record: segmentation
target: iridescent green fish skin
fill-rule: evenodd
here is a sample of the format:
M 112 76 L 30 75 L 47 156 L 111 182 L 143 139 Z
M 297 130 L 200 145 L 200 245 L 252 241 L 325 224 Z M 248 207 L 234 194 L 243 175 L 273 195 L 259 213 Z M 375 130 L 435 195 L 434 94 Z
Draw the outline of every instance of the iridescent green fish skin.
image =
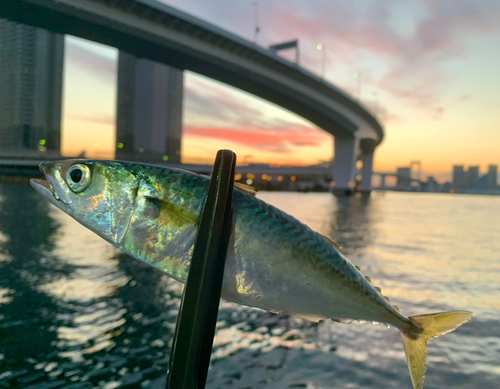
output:
M 226 260 L 222 297 L 231 301 L 268 310 L 311 318 L 355 319 L 381 322 L 393 325 L 408 333 L 417 333 L 421 330 L 409 319 L 398 313 L 335 246 L 291 216 L 252 196 L 235 190 L 233 197 L 233 219 L 230 243 Z M 188 172 L 144 164 L 110 161 L 85 161 L 52 162 L 41 167 L 49 182 L 34 179 L 32 185 L 56 206 L 99 235 L 135 258 L 154 266 L 182 283 L 186 281 L 196 232 L 209 184 L 208 178 Z M 73 192 L 68 185 L 67 168 L 78 164 L 85 165 L 91 170 L 91 182 L 86 189 L 78 193 Z

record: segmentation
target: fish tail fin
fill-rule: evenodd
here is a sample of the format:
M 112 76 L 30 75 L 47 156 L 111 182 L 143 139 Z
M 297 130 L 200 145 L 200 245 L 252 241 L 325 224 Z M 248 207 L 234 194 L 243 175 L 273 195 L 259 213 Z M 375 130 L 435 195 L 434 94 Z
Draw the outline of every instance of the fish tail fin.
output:
M 411 317 L 409 318 L 424 330 L 416 335 L 412 335 L 402 332 L 403 344 L 412 382 L 414 389 L 422 389 L 426 370 L 426 355 L 427 341 L 435 337 L 451 332 L 472 318 L 472 313 L 467 311 L 453 311 L 447 312 L 423 315 Z

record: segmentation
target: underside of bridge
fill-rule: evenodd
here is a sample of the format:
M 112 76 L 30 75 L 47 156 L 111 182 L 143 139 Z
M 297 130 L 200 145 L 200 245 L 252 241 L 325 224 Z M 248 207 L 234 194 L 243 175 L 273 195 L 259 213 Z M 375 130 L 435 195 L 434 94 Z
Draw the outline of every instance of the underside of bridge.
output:
M 340 193 L 352 191 L 355 185 L 355 166 L 358 159 L 363 160 L 361 190 L 368 191 L 370 186 L 373 151 L 383 138 L 383 130 L 378 120 L 358 102 L 338 88 L 295 64 L 284 59 L 272 52 L 164 4 L 153 0 L 3 0 L 0 9 L 0 17 L 61 33 L 68 34 L 115 47 L 134 56 L 155 61 L 184 70 L 190 70 L 236 87 L 279 105 L 305 118 L 335 137 L 335 154 L 333 178 L 336 183 L 335 189 Z

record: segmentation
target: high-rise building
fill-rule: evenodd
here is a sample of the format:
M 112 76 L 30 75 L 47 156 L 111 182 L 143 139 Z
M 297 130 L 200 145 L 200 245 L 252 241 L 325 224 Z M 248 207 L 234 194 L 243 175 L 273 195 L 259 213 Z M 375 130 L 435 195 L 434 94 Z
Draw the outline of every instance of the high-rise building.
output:
M 183 83 L 183 71 L 145 59 L 139 59 L 132 55 L 120 52 L 118 66 L 117 122 L 116 135 L 117 146 L 116 159 L 180 162 L 181 154 Z
M 450 182 L 446 182 L 442 184 L 441 190 L 442 192 L 449 193 L 453 188 L 453 184 Z
M 496 189 L 497 187 L 498 173 L 498 166 L 496 165 L 489 165 L 488 167 L 488 171 L 487 175 L 488 179 L 487 188 L 490 189 Z
M 405 167 L 403 168 L 397 168 L 397 188 L 401 190 L 411 190 L 411 168 L 409 167 Z
M 438 184 L 432 175 L 428 177 L 427 186 L 427 191 L 430 192 L 436 192 L 438 188 Z
M 18 154 L 40 149 L 60 153 L 60 143 L 62 88 L 64 52 L 64 36 L 52 33 L 45 30 L 12 22 L 4 19 L 0 19 L 0 153 L 7 154 Z
M 454 166 L 453 167 L 453 185 L 454 189 L 459 191 L 464 190 L 465 190 L 467 186 L 466 181 L 466 176 L 463 165 L 456 165 Z
M 466 183 L 467 187 L 469 187 L 473 185 L 479 177 L 479 166 L 469 166 L 467 171 L 466 174 Z

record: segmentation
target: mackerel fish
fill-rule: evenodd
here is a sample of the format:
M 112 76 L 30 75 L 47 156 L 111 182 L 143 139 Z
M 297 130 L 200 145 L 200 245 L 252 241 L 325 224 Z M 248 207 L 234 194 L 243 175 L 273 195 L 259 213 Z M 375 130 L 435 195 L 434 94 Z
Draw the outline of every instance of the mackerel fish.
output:
M 317 233 L 293 217 L 253 196 L 249 188 L 237 184 L 233 194 L 233 222 L 223 279 L 222 298 L 245 305 L 316 320 L 329 319 L 340 321 L 354 320 L 380 322 L 398 328 L 401 332 L 411 378 L 414 389 L 422 389 L 426 368 L 426 340 L 452 331 L 470 319 L 473 315 L 467 311 L 455 311 L 408 317 L 404 316 L 344 255 L 337 244 Z M 47 200 L 104 239 L 133 257 L 149 264 L 181 282 L 186 281 L 195 239 L 209 184 L 208 177 L 181 170 L 130 162 L 87 160 L 66 160 L 40 164 L 40 168 L 48 180 L 32 179 L 31 184 Z

